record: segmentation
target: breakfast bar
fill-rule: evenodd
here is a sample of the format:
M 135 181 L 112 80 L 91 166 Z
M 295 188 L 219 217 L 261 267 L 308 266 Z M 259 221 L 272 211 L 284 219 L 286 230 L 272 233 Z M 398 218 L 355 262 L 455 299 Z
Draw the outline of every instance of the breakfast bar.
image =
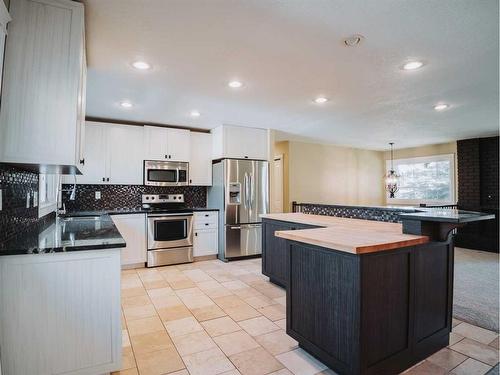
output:
M 297 213 L 263 215 L 263 273 L 287 290 L 287 333 L 299 342 L 300 346 L 340 374 L 396 374 L 408 368 L 448 345 L 452 321 L 453 277 L 454 252 L 452 230 L 470 221 L 485 220 L 492 217 L 476 213 L 450 212 L 446 214 L 415 213 L 401 215 L 401 223 L 393 223 Z

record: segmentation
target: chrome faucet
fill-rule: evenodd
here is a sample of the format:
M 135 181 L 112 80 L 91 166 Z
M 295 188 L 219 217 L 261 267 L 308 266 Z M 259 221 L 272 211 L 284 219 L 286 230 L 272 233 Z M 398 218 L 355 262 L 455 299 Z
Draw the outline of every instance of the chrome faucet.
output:
M 66 213 L 65 203 L 62 200 L 62 193 L 65 192 L 71 192 L 69 199 L 72 201 L 74 201 L 76 197 L 76 176 L 75 174 L 73 175 L 74 179 L 74 183 L 72 189 L 62 189 L 61 176 L 59 174 L 58 187 L 56 201 L 56 219 L 59 215 L 63 214 L 67 214 Z M 60 209 L 60 204 L 62 201 L 62 209 Z

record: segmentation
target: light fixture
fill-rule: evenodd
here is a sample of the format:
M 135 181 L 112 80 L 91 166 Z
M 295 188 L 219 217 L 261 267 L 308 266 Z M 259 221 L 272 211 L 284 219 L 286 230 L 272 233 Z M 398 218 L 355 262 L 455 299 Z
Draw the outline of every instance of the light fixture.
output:
M 243 86 L 242 82 L 235 80 L 234 81 L 230 81 L 228 84 L 229 87 L 234 88 L 241 88 Z
M 435 110 L 437 111 L 441 111 L 445 110 L 449 108 L 449 104 L 441 103 L 440 104 L 436 104 L 434 107 Z
M 134 105 L 131 102 L 127 101 L 122 101 L 121 100 L 120 105 L 123 108 L 127 108 L 127 109 L 132 107 Z
M 387 192 L 389 192 L 389 198 L 395 198 L 395 193 L 399 190 L 398 181 L 399 177 L 400 177 L 395 171 L 393 165 L 393 147 L 394 143 L 390 141 L 391 159 L 391 165 L 390 169 L 384 177 L 385 181 L 385 187 Z
M 136 61 L 132 63 L 132 65 L 133 67 L 139 70 L 147 70 L 151 68 L 150 64 L 144 61 Z
M 416 60 L 414 61 L 410 61 L 405 63 L 402 68 L 404 69 L 402 70 L 415 70 L 420 68 L 425 64 L 421 61 L 416 61 Z
M 200 115 L 201 115 L 199 111 L 195 110 L 194 110 L 192 111 L 191 111 L 190 115 L 193 117 L 200 117 Z
M 345 46 L 350 47 L 355 47 L 357 46 L 365 39 L 363 35 L 357 34 L 355 34 L 344 39 L 343 43 L 344 41 Z
M 314 101 L 315 103 L 320 104 L 326 103 L 329 99 L 325 97 L 320 96 L 320 97 L 315 98 Z

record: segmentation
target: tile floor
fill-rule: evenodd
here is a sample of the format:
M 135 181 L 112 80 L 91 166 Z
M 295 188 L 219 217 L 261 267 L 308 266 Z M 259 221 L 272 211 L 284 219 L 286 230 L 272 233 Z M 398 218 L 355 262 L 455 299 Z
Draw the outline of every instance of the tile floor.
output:
M 128 270 L 122 272 L 123 369 L 113 374 L 132 375 L 213 375 L 217 374 L 234 375 L 260 375 L 264 374 L 291 375 L 336 374 L 323 364 L 298 347 L 297 342 L 285 334 L 285 291 L 271 283 L 261 273 L 261 259 L 253 259 L 227 263 L 215 260 L 159 268 Z M 454 321 L 454 327 L 449 347 L 440 351 L 406 372 L 407 375 L 454 374 L 485 374 L 499 362 L 499 334 L 459 321 Z

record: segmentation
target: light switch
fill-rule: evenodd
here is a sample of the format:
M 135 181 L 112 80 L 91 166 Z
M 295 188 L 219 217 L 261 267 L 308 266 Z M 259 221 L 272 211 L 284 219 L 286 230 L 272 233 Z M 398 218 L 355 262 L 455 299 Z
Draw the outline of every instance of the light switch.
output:
M 96 200 L 100 200 L 101 198 L 101 193 L 100 191 L 96 191 L 95 194 L 95 198 Z

